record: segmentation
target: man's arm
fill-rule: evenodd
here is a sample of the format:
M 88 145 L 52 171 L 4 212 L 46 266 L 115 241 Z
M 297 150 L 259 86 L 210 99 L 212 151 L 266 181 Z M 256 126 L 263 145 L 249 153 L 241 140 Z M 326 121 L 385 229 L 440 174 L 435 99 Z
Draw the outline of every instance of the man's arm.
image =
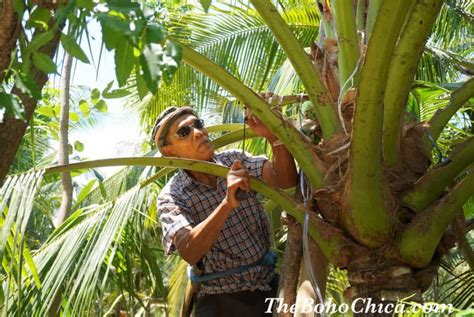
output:
M 293 187 L 296 185 L 297 179 L 296 165 L 292 156 L 290 153 L 282 143 L 274 143 L 279 140 L 275 137 L 267 137 L 268 142 L 272 145 L 272 151 L 273 155 L 272 160 L 264 163 L 263 168 L 263 173 L 262 177 L 265 182 L 271 185 L 276 186 L 283 189 Z
M 249 114 L 247 110 L 244 115 L 249 128 L 253 130 L 258 135 L 267 139 L 267 140 L 272 146 L 273 159 L 270 161 L 265 162 L 263 166 L 262 177 L 265 182 L 269 184 L 283 189 L 292 187 L 296 185 L 297 179 L 296 165 L 292 156 L 283 144 L 279 142 L 277 138 L 270 129 L 269 129 L 257 118 Z M 261 94 L 261 98 L 266 97 L 266 94 Z
M 217 239 L 225 222 L 232 211 L 234 209 L 240 206 L 240 202 L 235 199 L 235 193 L 238 188 L 245 190 L 250 190 L 248 172 L 239 161 L 235 161 L 232 166 L 227 176 L 227 192 L 226 196 L 219 206 L 202 222 L 195 227 L 187 226 L 179 230 L 173 238 L 173 242 L 181 257 L 187 262 L 193 265 L 197 263 L 212 247 Z

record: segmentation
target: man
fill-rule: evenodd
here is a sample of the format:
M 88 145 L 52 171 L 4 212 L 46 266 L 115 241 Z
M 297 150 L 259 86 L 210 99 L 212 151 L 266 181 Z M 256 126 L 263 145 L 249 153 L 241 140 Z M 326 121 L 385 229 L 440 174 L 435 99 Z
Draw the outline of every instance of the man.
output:
M 208 139 L 208 133 L 203 123 L 192 109 L 188 107 L 178 108 L 172 107 L 165 110 L 156 121 L 152 137 L 162 154 L 166 156 L 193 159 L 212 162 L 231 167 L 226 179 L 199 172 L 179 170 L 162 190 L 158 199 L 158 210 L 163 229 L 163 244 L 167 255 L 176 249 L 182 258 L 192 265 L 198 266 L 205 276 L 218 272 L 219 277 L 201 283 L 195 308 L 195 313 L 197 317 L 226 316 L 262 316 L 266 310 L 265 297 L 275 297 L 277 281 L 272 266 L 262 264 L 261 260 L 270 249 L 269 221 L 261 205 L 257 200 L 255 192 L 250 191 L 249 175 L 262 179 L 267 183 L 282 188 L 295 186 L 297 177 L 294 160 L 290 154 L 269 129 L 256 118 L 249 115 L 246 119 L 249 128 L 272 144 L 273 158 L 270 162 L 264 157 L 246 157 L 242 163 L 241 151 L 231 150 L 216 154 Z M 248 194 L 241 200 L 236 199 L 236 192 L 240 189 Z M 238 273 L 226 274 L 230 269 L 238 270 Z

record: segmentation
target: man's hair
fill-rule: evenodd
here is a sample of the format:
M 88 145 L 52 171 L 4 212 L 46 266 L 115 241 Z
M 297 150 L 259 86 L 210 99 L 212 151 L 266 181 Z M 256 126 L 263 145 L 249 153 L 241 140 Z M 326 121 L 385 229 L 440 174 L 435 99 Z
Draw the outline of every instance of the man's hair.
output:
M 160 124 L 164 117 L 165 117 L 171 113 L 171 112 L 176 111 L 177 107 L 173 106 L 169 107 L 159 114 L 159 115 L 156 119 L 152 130 L 151 139 L 154 143 L 155 141 L 156 133 L 157 133 L 160 126 Z
M 166 144 L 166 140 L 169 127 L 176 119 L 185 114 L 197 115 L 191 107 L 180 107 L 172 106 L 167 108 L 162 112 L 160 114 L 157 118 L 153 127 L 151 136 L 152 140 L 157 146 L 159 149 Z M 158 136 L 158 141 L 157 138 L 157 132 L 162 134 Z

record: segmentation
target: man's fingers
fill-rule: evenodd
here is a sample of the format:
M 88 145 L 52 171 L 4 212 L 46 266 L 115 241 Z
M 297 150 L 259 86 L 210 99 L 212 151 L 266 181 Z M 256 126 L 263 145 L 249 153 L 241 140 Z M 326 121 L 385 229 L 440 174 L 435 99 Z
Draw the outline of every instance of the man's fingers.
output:
M 239 177 L 248 177 L 249 175 L 247 169 L 243 168 L 239 169 L 236 169 L 229 172 L 231 175 Z
M 241 189 L 245 191 L 251 190 L 250 189 L 250 184 L 248 179 L 246 178 L 239 178 L 241 179 L 236 179 L 236 180 L 232 187 L 240 188 Z
M 231 171 L 238 170 L 238 169 L 242 169 L 242 167 L 243 167 L 241 162 L 239 161 L 241 160 L 236 160 L 232 163 L 231 167 Z

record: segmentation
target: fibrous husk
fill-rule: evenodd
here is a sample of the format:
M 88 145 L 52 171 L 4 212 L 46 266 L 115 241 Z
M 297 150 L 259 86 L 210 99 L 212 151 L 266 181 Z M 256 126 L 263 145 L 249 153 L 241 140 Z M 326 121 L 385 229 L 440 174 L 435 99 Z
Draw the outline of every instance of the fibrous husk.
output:
M 392 191 L 397 195 L 411 189 L 413 185 L 419 178 L 425 174 L 431 163 L 431 159 L 424 146 L 427 134 L 426 127 L 423 123 L 412 123 L 404 126 L 402 133 L 400 154 L 401 156 L 401 162 L 400 167 L 395 170 L 389 170 L 387 175 Z
M 404 294 L 415 295 L 409 300 L 417 301 L 421 301 L 421 283 L 417 276 L 417 272 L 410 267 L 395 258 L 387 258 L 382 252 L 368 249 L 366 253 L 361 252 L 355 255 L 348 266 L 348 276 L 351 286 L 343 292 L 346 298 L 353 299 L 357 297 L 371 297 L 376 302 L 381 300 L 390 301 L 397 301 Z
M 337 62 L 337 52 L 338 54 L 337 40 L 328 38 L 326 38 L 324 42 L 324 47 L 322 48 L 318 47 L 314 42 L 311 46 L 311 56 L 313 65 L 318 73 L 321 80 L 325 86 L 328 90 L 328 96 L 333 104 L 337 102 L 339 95 L 340 89 L 339 84 L 339 80 Z
M 317 203 L 318 209 L 323 219 L 332 225 L 339 226 L 340 222 L 340 206 L 341 194 L 339 191 L 335 190 L 330 187 L 324 187 L 319 189 L 313 194 L 313 198 L 315 199 Z

